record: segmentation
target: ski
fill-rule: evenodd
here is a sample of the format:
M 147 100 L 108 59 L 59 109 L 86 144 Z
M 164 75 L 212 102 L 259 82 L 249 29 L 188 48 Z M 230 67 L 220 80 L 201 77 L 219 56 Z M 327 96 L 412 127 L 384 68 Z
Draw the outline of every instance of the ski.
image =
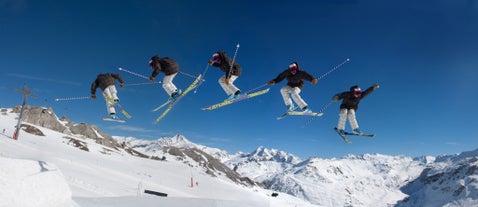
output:
M 169 105 L 163 112 L 154 122 L 153 124 L 156 124 L 164 118 L 175 105 L 176 104 L 188 93 L 196 87 L 201 79 L 201 75 L 199 75 L 181 94 L 175 99 L 170 102 Z
M 321 113 L 317 112 L 306 112 L 294 111 L 290 111 L 286 113 L 289 115 L 293 115 L 304 116 L 323 116 L 323 113 L 319 112 Z
M 130 119 L 132 116 L 126 111 L 122 108 L 120 104 L 116 102 L 110 97 L 103 93 L 102 93 L 106 100 L 111 104 L 125 116 L 126 118 Z
M 277 120 L 280 120 L 284 118 L 289 115 L 290 110 L 289 112 L 289 110 L 287 111 L 283 114 L 281 116 L 277 117 Z M 292 111 L 294 111 L 300 107 L 296 106 L 295 106 Z
M 357 133 L 345 132 L 345 135 L 358 136 L 370 137 L 374 137 L 374 134 L 369 134 L 363 133 L 359 134 Z
M 112 121 L 121 123 L 125 123 L 126 121 L 127 120 L 116 119 L 105 117 L 103 117 L 102 120 L 107 121 Z
M 270 88 L 269 88 L 262 90 L 258 91 L 233 99 L 229 100 L 225 100 L 222 102 L 205 107 L 201 108 L 203 110 L 213 110 L 224 106 L 242 101 L 248 99 L 261 95 L 268 93 Z
M 172 98 L 169 99 L 164 103 L 161 105 L 157 107 L 152 110 L 153 112 L 157 111 L 162 108 L 166 106 L 172 102 L 176 100 Z
M 343 134 L 340 134 L 337 128 L 335 127 L 334 129 L 337 134 L 342 137 L 343 140 L 347 143 L 351 143 L 349 139 Z

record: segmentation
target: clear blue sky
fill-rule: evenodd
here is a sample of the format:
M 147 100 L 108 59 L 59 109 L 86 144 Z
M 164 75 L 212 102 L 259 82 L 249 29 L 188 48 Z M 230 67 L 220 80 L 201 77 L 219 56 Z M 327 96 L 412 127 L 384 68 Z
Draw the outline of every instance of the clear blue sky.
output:
M 59 116 L 65 114 L 74 121 L 95 124 L 109 134 L 149 139 L 182 134 L 194 142 L 226 150 L 230 153 L 253 150 L 259 146 L 284 150 L 305 159 L 312 156 L 327 158 L 353 154 L 376 153 L 412 156 L 451 154 L 478 148 L 478 113 L 475 106 L 478 101 L 478 2 L 473 0 L 379 1 L 332 0 L 316 1 L 113 1 L 50 1 L 0 0 L 0 64 L 2 80 L 0 84 L 1 107 L 10 107 L 21 104 L 22 96 L 13 90 L 27 83 L 39 98 L 28 98 L 28 104 L 52 107 Z M 317 77 L 349 57 L 351 61 L 314 85 L 307 82 L 301 94 L 312 110 L 317 110 L 331 101 L 332 96 L 356 84 L 364 89 L 377 82 L 381 87 L 361 102 L 357 117 L 362 131 L 376 134 L 375 138 L 350 137 L 352 144 L 345 144 L 332 129 L 338 122 L 339 103 L 334 103 L 325 111 L 325 115 L 304 126 L 307 117 L 289 117 L 279 121 L 275 119 L 286 110 L 279 91 L 285 81 L 271 87 L 271 91 L 263 96 L 212 111 L 203 111 L 199 108 L 221 101 L 226 97 L 216 80 L 224 73 L 215 68 L 210 67 L 205 77 L 206 81 L 197 92 L 188 95 L 157 125 L 151 124 L 159 114 L 150 111 L 168 98 L 161 85 L 143 85 L 118 88 L 121 103 L 134 117 L 124 124 L 101 121 L 106 112 L 103 99 L 55 102 L 55 98 L 90 96 L 91 84 L 98 73 L 115 72 L 122 75 L 127 84 L 147 82 L 145 80 L 118 70 L 120 66 L 148 77 L 152 73 L 147 61 L 155 54 L 176 59 L 182 72 L 197 75 L 204 71 L 208 60 L 215 51 L 224 50 L 232 56 L 238 42 L 240 46 L 236 60 L 243 67 L 243 74 L 235 84 L 244 91 L 257 87 L 276 77 L 291 61 L 298 61 L 302 69 Z M 194 79 L 179 73 L 174 82 L 178 87 L 183 89 Z M 156 80 L 162 80 L 162 73 Z

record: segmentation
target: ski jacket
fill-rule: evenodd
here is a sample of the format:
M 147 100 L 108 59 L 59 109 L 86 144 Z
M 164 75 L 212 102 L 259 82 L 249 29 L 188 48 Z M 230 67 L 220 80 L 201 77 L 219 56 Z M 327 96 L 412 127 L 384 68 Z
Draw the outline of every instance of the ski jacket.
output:
M 281 82 L 283 79 L 287 79 L 288 83 L 286 84 L 291 87 L 299 87 L 301 90 L 304 86 L 304 82 L 303 80 L 311 81 L 315 79 L 314 77 L 305 71 L 299 70 L 297 70 L 296 74 L 292 74 L 292 72 L 288 69 L 286 69 L 286 70 L 279 74 L 275 79 L 271 80 L 272 81 L 275 83 Z
M 353 109 L 356 111 L 358 110 L 358 106 L 361 100 L 362 99 L 366 97 L 369 94 L 374 91 L 374 87 L 372 86 L 371 86 L 363 92 L 362 93 L 360 97 L 356 98 L 353 94 L 353 92 L 349 91 L 343 92 L 335 95 L 333 99 L 336 98 L 339 100 L 343 100 L 340 106 L 340 109 Z
M 163 72 L 166 76 L 174 74 L 178 72 L 179 72 L 179 67 L 176 61 L 167 57 L 161 58 L 159 56 L 155 56 L 151 59 L 152 63 L 151 64 L 154 71 L 153 71 L 151 76 L 154 78 L 155 77 L 161 72 Z
M 107 73 L 103 74 L 99 74 L 94 82 L 92 83 L 91 88 L 91 94 L 95 94 L 96 90 L 98 87 L 102 89 L 103 90 L 105 90 L 105 88 L 111 85 L 115 85 L 115 78 L 117 81 L 118 79 L 120 83 L 124 83 L 123 79 L 122 79 L 121 75 L 112 73 Z
M 228 57 L 224 51 L 221 51 L 216 53 L 220 54 L 219 55 L 219 59 L 220 61 L 211 63 L 213 64 L 211 65 L 217 67 L 222 71 L 226 73 L 226 78 L 230 78 L 232 75 L 239 76 L 241 75 L 242 71 L 242 70 L 239 64 L 236 62 L 233 63 L 232 70 L 231 69 L 232 58 Z

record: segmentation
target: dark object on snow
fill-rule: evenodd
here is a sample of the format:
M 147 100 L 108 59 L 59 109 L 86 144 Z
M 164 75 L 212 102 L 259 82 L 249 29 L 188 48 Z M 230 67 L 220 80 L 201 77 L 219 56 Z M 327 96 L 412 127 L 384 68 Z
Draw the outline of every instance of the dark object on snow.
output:
M 278 195 L 279 194 L 275 192 L 270 195 L 273 197 L 277 197 Z
M 163 193 L 155 191 L 149 190 L 145 190 L 144 193 L 150 194 L 163 197 L 167 197 L 167 194 L 165 193 Z

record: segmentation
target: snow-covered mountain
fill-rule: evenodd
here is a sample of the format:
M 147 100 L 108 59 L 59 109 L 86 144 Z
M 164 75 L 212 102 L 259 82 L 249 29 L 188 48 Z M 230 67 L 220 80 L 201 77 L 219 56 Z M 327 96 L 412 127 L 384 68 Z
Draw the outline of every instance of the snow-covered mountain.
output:
M 126 205 L 126 200 L 134 200 L 134 204 L 150 205 L 149 201 L 156 198 L 144 195 L 143 189 L 153 189 L 167 193 L 178 200 L 160 200 L 169 206 L 342 206 L 478 206 L 478 150 L 459 154 L 437 157 L 426 156 L 415 158 L 377 154 L 351 155 L 342 158 L 324 159 L 314 157 L 304 160 L 286 152 L 261 146 L 249 153 L 239 152 L 231 155 L 222 150 L 193 143 L 181 135 L 160 138 L 156 140 L 143 140 L 132 137 L 120 137 L 107 135 L 94 126 L 84 123 L 76 124 L 64 117 L 57 119 L 52 110 L 39 107 L 26 110 L 33 112 L 24 123 L 23 129 L 37 135 L 30 134 L 23 131 L 20 139 L 14 142 L 7 133 L 0 137 L 0 161 L 2 165 L 0 172 L 0 206 L 7 206 L 23 200 L 7 189 L 26 192 L 17 195 L 32 194 L 32 197 L 42 197 L 42 192 L 37 190 L 47 188 L 49 195 L 40 200 L 54 202 L 60 206 L 109 206 L 119 200 Z M 18 109 L 2 109 L 0 126 L 12 133 Z M 25 187 L 22 180 L 31 175 L 43 180 L 31 179 L 32 184 L 41 186 L 30 189 Z M 47 183 L 58 183 L 63 187 L 56 191 Z M 51 173 L 51 178 L 43 176 L 45 172 Z M 271 197 L 272 192 L 281 194 L 276 197 Z M 150 202 L 157 205 L 159 201 L 155 200 Z M 90 197 L 101 197 L 96 199 Z
M 418 178 L 404 186 L 401 191 L 409 195 L 396 206 L 402 207 L 423 206 L 427 207 L 438 206 L 478 206 L 478 150 L 473 151 L 465 152 L 458 155 L 441 156 L 436 159 L 435 162 L 429 165 L 423 170 Z

